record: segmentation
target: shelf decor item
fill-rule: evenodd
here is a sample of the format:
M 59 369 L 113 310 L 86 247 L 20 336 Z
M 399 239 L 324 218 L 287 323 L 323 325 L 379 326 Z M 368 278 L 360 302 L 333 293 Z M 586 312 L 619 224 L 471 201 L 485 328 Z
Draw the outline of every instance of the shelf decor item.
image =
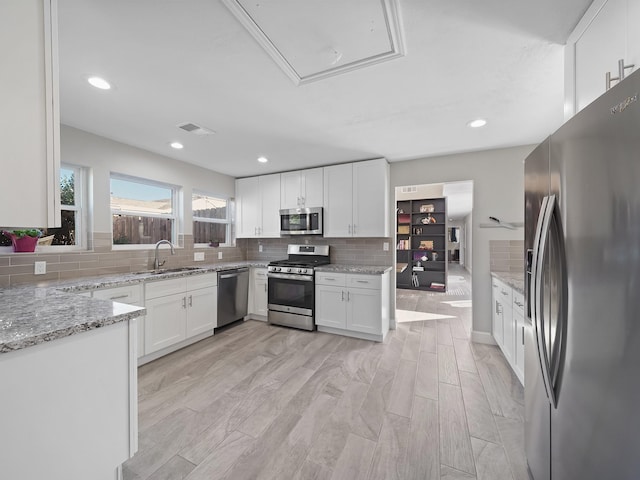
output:
M 11 239 L 13 246 L 15 252 L 34 252 L 39 239 L 42 235 L 41 231 L 37 229 L 28 229 L 26 230 L 15 230 L 11 232 L 2 230 L 2 233 Z
M 435 209 L 433 204 L 425 204 L 420 206 L 420 213 L 430 213 L 434 212 Z
M 409 214 L 399 214 L 398 217 L 398 223 L 401 224 L 410 224 L 411 222 L 411 215 Z
M 399 225 L 398 228 L 398 234 L 409 234 L 409 225 Z
M 422 235 L 423 231 L 424 230 L 420 227 L 414 227 L 413 232 L 414 235 Z
M 434 241 L 432 240 L 421 240 L 419 245 L 419 249 L 424 250 L 433 250 L 434 246 Z

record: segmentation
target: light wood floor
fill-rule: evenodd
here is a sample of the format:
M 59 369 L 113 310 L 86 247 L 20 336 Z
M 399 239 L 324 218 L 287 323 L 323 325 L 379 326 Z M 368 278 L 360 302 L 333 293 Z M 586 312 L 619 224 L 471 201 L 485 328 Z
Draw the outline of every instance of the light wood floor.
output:
M 299 479 L 489 479 L 527 479 L 523 449 L 523 391 L 497 347 L 469 343 L 470 310 L 440 303 L 444 296 L 430 300 L 453 318 L 400 324 L 397 330 L 390 332 L 383 344 L 314 332 L 303 332 L 250 321 L 144 366 L 139 371 L 140 450 L 124 467 L 126 480 Z

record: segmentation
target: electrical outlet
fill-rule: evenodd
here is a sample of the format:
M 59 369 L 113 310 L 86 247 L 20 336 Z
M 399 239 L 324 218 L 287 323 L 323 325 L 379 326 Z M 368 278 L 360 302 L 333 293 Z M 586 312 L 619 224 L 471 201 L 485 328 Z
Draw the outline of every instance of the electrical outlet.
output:
M 46 261 L 36 261 L 34 264 L 34 274 L 37 275 L 41 275 L 46 274 Z
M 205 253 L 203 252 L 194 252 L 194 261 L 204 261 L 205 259 Z
M 224 252 L 220 251 L 218 253 L 218 259 L 220 259 L 220 261 L 223 257 L 223 253 Z
M 389 242 L 383 242 L 383 251 L 389 251 Z
M 263 252 L 263 245 L 260 244 L 259 247 L 259 252 Z

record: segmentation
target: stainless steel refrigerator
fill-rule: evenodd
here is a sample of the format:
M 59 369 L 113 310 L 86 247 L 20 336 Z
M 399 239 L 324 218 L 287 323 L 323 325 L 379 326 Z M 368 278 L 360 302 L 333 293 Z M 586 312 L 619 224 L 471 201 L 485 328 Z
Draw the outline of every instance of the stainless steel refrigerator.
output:
M 640 98 L 640 71 L 629 76 L 575 116 L 534 150 L 525 162 L 525 246 L 527 257 L 526 292 L 528 319 L 525 348 L 525 449 L 530 473 L 535 480 L 640 480 Z

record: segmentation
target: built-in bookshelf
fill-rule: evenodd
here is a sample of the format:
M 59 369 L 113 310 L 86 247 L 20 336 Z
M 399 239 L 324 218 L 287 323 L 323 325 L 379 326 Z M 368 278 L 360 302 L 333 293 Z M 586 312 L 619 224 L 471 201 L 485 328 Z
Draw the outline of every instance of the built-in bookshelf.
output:
M 398 265 L 406 265 L 406 269 L 397 272 L 397 287 L 402 288 L 446 292 L 446 285 L 448 256 L 447 245 L 447 223 L 446 198 L 425 199 L 397 201 L 396 236 L 396 259 Z

